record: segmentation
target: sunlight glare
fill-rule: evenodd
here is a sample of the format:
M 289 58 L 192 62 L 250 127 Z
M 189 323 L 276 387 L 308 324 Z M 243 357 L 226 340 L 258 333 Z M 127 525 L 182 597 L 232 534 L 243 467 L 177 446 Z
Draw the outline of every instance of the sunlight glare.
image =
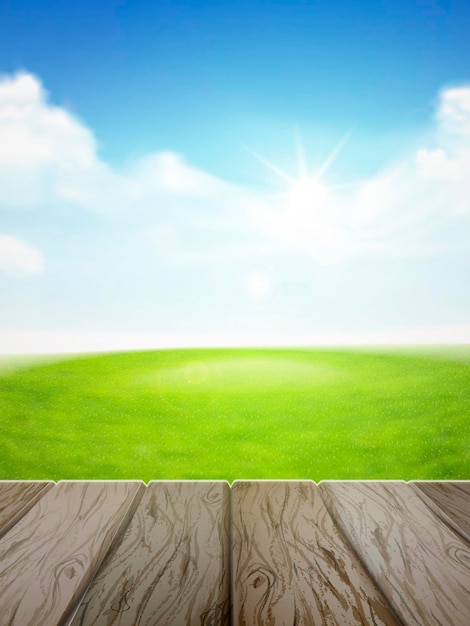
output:
M 318 168 L 313 171 L 309 170 L 303 145 L 298 132 L 296 134 L 297 178 L 293 177 L 265 157 L 244 146 L 254 157 L 289 185 L 285 192 L 270 197 L 282 199 L 281 206 L 269 208 L 261 212 L 264 230 L 280 240 L 297 242 L 299 250 L 303 249 L 323 263 L 332 263 L 344 257 L 346 250 L 351 244 L 348 233 L 348 227 L 342 212 L 340 198 L 336 193 L 336 189 L 344 186 L 328 184 L 324 179 L 326 173 L 347 142 L 353 130 L 346 134 Z M 257 277 L 249 280 L 248 291 L 253 295 L 258 297 L 265 296 L 270 287 L 261 279 Z
M 252 273 L 248 278 L 246 285 L 249 294 L 256 298 L 262 298 L 266 296 L 270 293 L 271 289 L 271 282 L 270 277 L 263 273 Z
M 293 209 L 309 209 L 316 212 L 326 208 L 330 202 L 330 194 L 327 186 L 320 181 L 316 176 L 311 178 L 304 178 L 300 179 L 294 183 L 289 194 L 289 203 Z

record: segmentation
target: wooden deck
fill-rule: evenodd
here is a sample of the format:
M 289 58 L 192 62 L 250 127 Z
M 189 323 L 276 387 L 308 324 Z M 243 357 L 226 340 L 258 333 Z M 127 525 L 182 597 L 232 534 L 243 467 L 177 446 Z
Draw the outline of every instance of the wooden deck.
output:
M 470 626 L 470 482 L 374 482 L 248 481 L 236 481 L 231 487 L 224 481 L 170 482 L 108 481 L 0 482 L 0 626 L 171 626 L 362 625 Z

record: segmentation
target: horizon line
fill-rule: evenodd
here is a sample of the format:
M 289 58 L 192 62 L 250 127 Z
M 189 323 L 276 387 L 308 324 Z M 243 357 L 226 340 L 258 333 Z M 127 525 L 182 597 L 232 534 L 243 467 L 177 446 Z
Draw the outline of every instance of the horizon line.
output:
M 392 328 L 373 331 L 362 330 L 350 331 L 334 331 L 295 333 L 179 333 L 84 331 L 78 331 L 51 329 L 26 329 L 22 328 L 0 329 L 0 356 L 70 354 L 140 350 L 185 349 L 200 348 L 283 348 L 352 347 L 465 345 L 470 344 L 470 323 L 449 326 L 410 328 Z

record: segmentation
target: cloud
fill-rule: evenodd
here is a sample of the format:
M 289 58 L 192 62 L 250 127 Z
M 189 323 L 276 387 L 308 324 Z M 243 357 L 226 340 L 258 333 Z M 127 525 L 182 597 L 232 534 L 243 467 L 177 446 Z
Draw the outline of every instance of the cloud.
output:
M 360 181 L 347 190 L 339 190 L 314 181 L 310 197 L 297 197 L 295 193 L 287 194 L 283 202 L 275 206 L 264 205 L 258 212 L 258 225 L 281 249 L 303 251 L 321 263 L 332 263 L 358 256 L 384 256 L 399 257 L 436 256 L 470 248 L 470 85 L 441 90 L 435 116 L 436 125 L 430 139 L 431 147 L 417 147 L 414 153 L 404 154 L 396 162 L 388 164 L 371 177 Z
M 470 85 L 443 89 L 440 94 L 439 103 L 437 111 L 436 118 L 446 136 L 450 138 L 456 136 L 459 142 L 465 137 L 467 141 L 465 143 L 467 150 L 469 147 L 467 142 L 470 140 Z
M 47 205 L 57 192 L 55 188 L 63 173 L 74 171 L 86 171 L 96 166 L 95 152 L 96 143 L 90 131 L 63 109 L 47 103 L 47 94 L 34 76 L 21 72 L 13 76 L 3 76 L 0 80 L 0 205 L 21 208 Z
M 468 246 L 470 237 L 470 86 L 451 87 L 441 90 L 436 107 L 434 132 L 427 146 L 417 146 L 415 151 L 384 167 L 374 175 L 344 190 L 327 186 L 328 173 L 321 181 L 297 181 L 283 198 L 273 201 L 247 188 L 233 185 L 187 163 L 181 155 L 167 151 L 147 154 L 121 170 L 114 168 L 99 157 L 99 145 L 93 133 L 78 117 L 51 103 L 38 78 L 25 71 L 0 78 L 0 210 L 67 208 L 116 216 L 127 216 L 133 229 L 151 234 L 142 238 L 143 245 L 160 246 L 159 260 L 173 262 L 177 257 L 188 262 L 233 262 L 238 256 L 276 253 L 308 255 L 320 263 L 333 263 L 359 256 L 424 256 L 448 254 Z M 163 243 L 161 233 L 171 232 L 171 245 Z M 331 166 L 332 157 L 324 161 Z
M 44 260 L 41 252 L 36 249 L 25 242 L 18 239 L 12 236 L 6 235 L 0 235 L 0 271 L 9 272 L 16 272 L 38 274 L 44 271 Z
M 63 167 L 74 165 L 85 168 L 93 165 L 95 161 L 96 142 L 91 132 L 77 119 L 61 108 L 47 103 L 48 96 L 38 79 L 30 74 L 21 72 L 11 77 L 6 75 L 0 79 L 0 131 L 2 139 L 0 143 L 0 165 L 23 167 L 27 169 L 39 168 L 52 165 Z
M 185 163 L 180 155 L 170 152 L 153 153 L 140 159 L 125 171 L 116 171 L 98 156 L 98 144 L 92 132 L 76 117 L 69 112 L 48 102 L 48 94 L 43 88 L 38 78 L 24 71 L 11 76 L 0 77 L 0 206 L 12 208 L 37 208 L 67 204 L 94 211 L 115 213 L 121 211 L 143 209 L 173 198 L 216 199 L 230 191 L 230 185 Z
M 470 86 L 463 86 L 441 90 L 435 118 L 437 123 L 436 136 L 436 142 L 440 145 L 429 149 L 419 149 L 416 154 L 416 168 L 417 178 L 416 185 L 422 189 L 423 193 L 428 192 L 427 199 L 431 207 L 439 208 L 440 212 L 449 216 L 470 216 Z
M 3 309 L 6 323 L 29 317 L 37 329 L 47 324 L 68 328 L 73 321 L 84 329 L 88 323 L 106 327 L 133 324 L 164 329 L 154 343 L 165 342 L 169 328 L 185 346 L 190 338 L 181 339 L 175 328 L 214 326 L 223 334 L 222 343 L 226 343 L 226 327 L 257 329 L 249 341 L 253 343 L 261 330 L 298 326 L 299 342 L 309 342 L 304 332 L 325 320 L 333 326 L 343 314 L 354 327 L 354 308 L 369 299 L 375 305 L 364 307 L 360 316 L 368 326 L 394 317 L 395 294 L 397 319 L 409 314 L 414 294 L 404 272 L 416 275 L 416 305 L 420 311 L 421 290 L 429 303 L 429 338 L 441 337 L 431 328 L 440 315 L 445 323 L 453 306 L 455 316 L 450 322 L 467 321 L 458 316 L 468 302 L 461 282 L 470 258 L 470 86 L 446 88 L 440 92 L 429 133 L 395 161 L 387 163 L 373 174 L 340 189 L 329 184 L 335 152 L 325 158 L 323 176 L 304 179 L 283 176 L 283 197 L 271 197 L 280 187 L 258 191 L 224 181 L 194 166 L 174 151 L 153 152 L 118 168 L 101 159 L 97 138 L 80 118 L 52 103 L 37 76 L 22 72 L 0 78 L 0 232 L 0 272 L 11 273 L 9 305 Z M 46 270 L 44 256 L 52 270 L 40 282 L 48 287 L 31 294 L 31 280 L 17 280 L 19 275 L 38 275 Z M 147 337 L 111 338 L 109 345 L 149 345 Z M 447 338 L 469 335 L 467 327 L 453 327 L 441 336 Z M 83 337 L 71 337 L 70 350 L 84 346 Z M 30 338 L 19 331 L 18 340 L 30 351 Z M 426 257 L 439 257 L 439 263 L 412 263 Z M 379 263 L 384 259 L 410 259 L 402 263 Z M 41 302 L 41 307 L 24 307 L 24 302 Z M 106 346 L 92 336 L 88 345 Z M 30 244 L 40 240 L 45 254 Z M 66 336 L 49 337 L 59 345 Z M 352 313 L 342 304 L 350 298 Z M 339 268 L 320 268 L 328 264 L 339 264 Z M 309 289 L 298 292 L 302 280 Z M 435 289 L 433 272 L 440 272 Z M 280 342 L 273 334 L 268 341 Z M 240 148 L 240 158 L 248 158 Z
M 470 86 L 441 90 L 435 118 L 437 125 L 437 141 L 441 144 L 437 148 L 425 150 L 418 150 L 417 155 L 418 173 L 423 177 L 429 179 L 449 179 L 453 181 L 464 181 L 470 187 Z M 470 212 L 470 206 L 466 207 Z
M 435 179 L 450 180 L 462 180 L 464 176 L 464 163 L 460 160 L 450 158 L 444 149 L 440 148 L 432 150 L 417 150 L 416 160 L 418 171 L 418 175 L 424 179 L 437 180 Z

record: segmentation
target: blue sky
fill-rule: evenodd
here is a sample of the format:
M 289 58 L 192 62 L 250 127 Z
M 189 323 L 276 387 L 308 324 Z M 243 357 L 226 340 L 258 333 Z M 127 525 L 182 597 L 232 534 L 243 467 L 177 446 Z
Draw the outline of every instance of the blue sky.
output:
M 470 341 L 470 113 L 470 9 L 467 2 L 106 2 L 13 2 L 0 5 L 0 350 L 7 352 L 128 346 L 260 343 L 336 343 L 380 341 Z

